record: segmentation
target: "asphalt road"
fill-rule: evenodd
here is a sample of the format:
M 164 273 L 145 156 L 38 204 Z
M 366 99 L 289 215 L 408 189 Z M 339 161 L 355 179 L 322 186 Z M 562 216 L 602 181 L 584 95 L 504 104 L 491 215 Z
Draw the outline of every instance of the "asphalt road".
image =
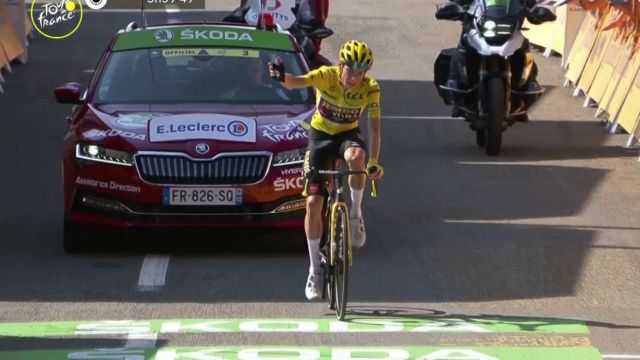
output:
M 331 3 L 329 26 L 337 33 L 325 42 L 325 52 L 331 58 L 341 43 L 351 38 L 365 39 L 374 50 L 377 62 L 371 73 L 382 85 L 384 179 L 379 200 L 365 199 L 365 216 L 369 242 L 356 256 L 350 288 L 351 318 L 396 319 L 406 326 L 423 324 L 442 330 L 409 333 L 377 327 L 371 332 L 292 331 L 288 333 L 238 330 L 202 333 L 140 330 L 159 334 L 136 339 L 131 330 L 66 334 L 57 323 L 39 330 L 37 322 L 181 319 L 291 319 L 333 320 L 324 303 L 307 303 L 303 295 L 307 264 L 306 253 L 220 254 L 215 252 L 162 254 L 168 262 L 164 284 L 148 292 L 138 286 L 146 253 L 67 255 L 62 251 L 62 189 L 60 169 L 68 106 L 56 104 L 51 89 L 70 80 L 87 84 L 94 66 L 111 35 L 139 15 L 125 12 L 88 13 L 80 30 L 70 39 L 55 41 L 38 36 L 31 42 L 29 64 L 14 66 L 14 73 L 6 77 L 5 94 L 0 96 L 0 163 L 5 168 L 0 183 L 0 358 L 18 358 L 12 351 L 138 347 L 291 346 L 483 347 L 505 346 L 515 352 L 509 359 L 586 359 L 577 353 L 596 347 L 603 354 L 640 354 L 640 254 L 639 250 L 640 170 L 637 151 L 622 148 L 627 136 L 607 134 L 586 108 L 564 88 L 560 59 L 537 56 L 541 83 L 550 90 L 530 116 L 531 123 L 516 125 L 505 133 L 502 156 L 489 158 L 475 146 L 473 134 L 461 120 L 448 119 L 449 109 L 441 104 L 432 82 L 432 66 L 440 48 L 455 45 L 460 25 L 435 21 L 433 1 L 350 0 Z M 473 324 L 515 326 L 514 332 L 473 331 Z M 102 354 L 67 358 L 143 359 L 103 350 Z M 463 353 L 425 359 L 488 359 Z M 220 18 L 221 13 L 175 14 L 171 16 Z M 231 11 L 233 2 L 224 0 L 217 9 Z M 568 355 L 548 355 L 544 352 L 567 348 Z M 562 332 L 562 326 L 586 328 Z M 534 357 L 529 350 L 543 349 Z

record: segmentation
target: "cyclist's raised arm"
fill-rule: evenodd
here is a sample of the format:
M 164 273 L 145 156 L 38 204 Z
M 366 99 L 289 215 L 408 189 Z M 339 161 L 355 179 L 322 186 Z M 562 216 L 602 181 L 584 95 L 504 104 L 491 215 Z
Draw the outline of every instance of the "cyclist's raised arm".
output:
M 313 86 L 312 80 L 305 76 L 296 76 L 285 72 L 285 78 L 282 84 L 286 89 L 290 90 L 307 87 Z
M 319 87 L 326 81 L 324 72 L 326 71 L 322 68 L 313 70 L 304 75 L 297 76 L 286 72 L 282 59 L 278 58 L 275 63 L 269 63 L 269 73 L 272 78 L 281 82 L 283 87 L 290 90 L 307 87 Z

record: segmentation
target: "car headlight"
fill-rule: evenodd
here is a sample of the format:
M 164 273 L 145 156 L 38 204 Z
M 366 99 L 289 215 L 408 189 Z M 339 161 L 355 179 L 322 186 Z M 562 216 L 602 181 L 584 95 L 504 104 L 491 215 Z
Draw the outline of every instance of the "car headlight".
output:
M 132 154 L 122 151 L 115 150 L 89 144 L 76 144 L 76 158 L 90 161 L 126 166 L 133 166 L 133 158 Z
M 281 166 L 288 165 L 299 164 L 303 163 L 306 150 L 306 148 L 299 148 L 295 149 L 281 152 L 275 154 L 273 161 L 273 166 Z

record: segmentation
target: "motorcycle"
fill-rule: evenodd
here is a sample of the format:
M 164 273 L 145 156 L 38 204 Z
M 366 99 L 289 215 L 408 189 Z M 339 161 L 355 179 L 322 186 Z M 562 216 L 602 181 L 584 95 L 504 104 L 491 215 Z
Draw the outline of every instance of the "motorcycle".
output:
M 331 65 L 330 61 L 320 54 L 322 40 L 332 35 L 334 31 L 324 25 L 328 12 L 329 0 L 242 0 L 241 5 L 230 14 L 223 18 L 223 22 L 244 23 L 256 26 L 262 13 L 271 13 L 276 24 L 293 35 L 303 52 L 312 69 L 325 65 Z
M 502 133 L 517 121 L 528 121 L 527 109 L 546 91 L 535 80 L 537 69 L 530 52 L 528 42 L 522 33 L 525 18 L 534 24 L 539 24 L 557 19 L 554 13 L 549 7 L 537 4 L 530 6 L 520 0 L 473 0 L 466 8 L 455 2 L 437 5 L 436 19 L 462 21 L 464 30 L 461 39 L 464 49 L 454 48 L 441 50 L 434 67 L 434 82 L 440 96 L 447 105 L 453 104 L 455 108 L 475 132 L 478 146 L 485 147 L 488 155 L 498 155 L 501 149 Z M 452 78 L 455 73 L 460 81 Z

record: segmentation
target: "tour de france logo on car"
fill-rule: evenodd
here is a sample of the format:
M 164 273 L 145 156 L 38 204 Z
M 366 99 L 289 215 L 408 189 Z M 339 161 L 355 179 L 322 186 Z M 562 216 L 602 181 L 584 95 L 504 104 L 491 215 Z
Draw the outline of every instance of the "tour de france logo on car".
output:
M 83 8 L 80 0 L 57 0 L 44 3 L 40 3 L 33 1 L 30 8 L 30 18 L 34 27 L 39 33 L 47 38 L 56 40 L 68 38 L 78 30 L 82 22 L 83 16 Z
M 248 127 L 243 123 L 239 121 L 234 121 L 230 123 L 229 122 L 228 129 L 229 133 L 234 136 L 242 136 L 246 135 L 248 131 Z
M 174 35 L 172 31 L 168 29 L 160 29 L 162 30 L 157 30 L 154 34 L 154 39 L 158 42 L 162 43 L 166 43 L 172 40 Z

